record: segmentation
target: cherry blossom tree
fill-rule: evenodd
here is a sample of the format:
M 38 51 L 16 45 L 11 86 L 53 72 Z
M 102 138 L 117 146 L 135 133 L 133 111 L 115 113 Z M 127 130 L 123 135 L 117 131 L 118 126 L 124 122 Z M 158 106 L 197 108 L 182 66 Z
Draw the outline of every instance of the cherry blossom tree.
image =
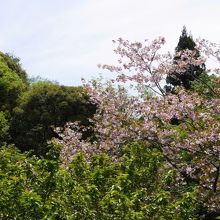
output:
M 116 81 L 122 83 L 132 82 L 137 86 L 138 96 L 130 96 L 122 86 L 116 88 L 111 84 L 102 84 L 101 82 L 93 81 L 85 83 L 85 88 L 89 92 L 91 99 L 97 106 L 97 112 L 91 120 L 93 127 L 88 127 L 84 129 L 93 129 L 96 138 L 86 140 L 82 140 L 82 135 L 76 124 L 68 123 L 62 133 L 58 127 L 57 131 L 62 138 L 56 141 L 64 146 L 61 156 L 64 165 L 68 164 L 73 156 L 78 152 L 84 151 L 89 158 L 92 154 L 100 152 L 107 152 L 115 160 L 120 158 L 121 150 L 127 143 L 140 140 L 145 142 L 158 149 L 162 152 L 168 166 L 174 168 L 178 173 L 181 180 L 187 184 L 192 184 L 196 186 L 200 189 L 201 199 L 206 203 L 209 210 L 219 212 L 220 194 L 220 86 L 219 75 L 212 82 L 212 87 L 203 83 L 204 91 L 209 91 L 213 95 L 208 97 L 197 93 L 193 90 L 186 90 L 180 87 L 176 89 L 175 94 L 167 94 L 163 88 L 167 75 L 174 72 L 183 72 L 190 65 L 198 66 L 205 63 L 210 57 L 215 58 L 219 63 L 220 59 L 220 50 L 216 45 L 204 40 L 198 40 L 197 43 L 201 56 L 195 57 L 194 52 L 187 49 L 179 54 L 180 59 L 173 63 L 173 56 L 169 53 L 161 53 L 160 51 L 165 42 L 163 36 L 150 42 L 146 41 L 146 45 L 139 42 L 132 43 L 121 38 L 114 42 L 117 46 L 115 51 L 120 57 L 118 66 L 110 65 L 100 65 L 101 68 L 107 69 L 118 73 Z M 148 89 L 153 90 L 154 94 L 152 97 L 142 95 Z M 207 71 L 207 74 L 214 72 L 219 73 L 218 69 Z

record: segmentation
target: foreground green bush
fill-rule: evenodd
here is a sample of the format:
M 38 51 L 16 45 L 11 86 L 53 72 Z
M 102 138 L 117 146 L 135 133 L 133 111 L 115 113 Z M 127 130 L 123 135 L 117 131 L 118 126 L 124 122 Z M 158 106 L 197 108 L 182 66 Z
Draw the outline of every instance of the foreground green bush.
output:
M 126 147 L 120 161 L 114 162 L 106 154 L 100 154 L 92 157 L 90 162 L 87 162 L 84 154 L 77 154 L 67 168 L 63 168 L 59 161 L 59 147 L 54 146 L 45 159 L 40 159 L 19 153 L 14 147 L 3 147 L 0 152 L 0 219 L 111 219 L 198 219 L 198 214 L 202 207 L 196 199 L 197 195 L 196 190 L 193 186 L 187 186 L 183 187 L 176 185 L 175 179 L 176 173 L 172 170 L 164 166 L 163 158 L 160 152 L 154 148 L 144 146 L 143 144 L 134 143 Z

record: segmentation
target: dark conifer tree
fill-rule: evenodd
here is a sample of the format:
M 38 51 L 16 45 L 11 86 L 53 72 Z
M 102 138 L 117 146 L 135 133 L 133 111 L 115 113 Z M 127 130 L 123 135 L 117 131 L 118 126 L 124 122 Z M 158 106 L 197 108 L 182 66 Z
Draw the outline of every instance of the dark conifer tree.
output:
M 175 91 L 176 86 L 182 86 L 186 89 L 190 89 L 191 87 L 190 83 L 198 78 L 205 70 L 205 64 L 199 65 L 197 65 L 189 64 L 187 69 L 183 72 L 176 71 L 171 73 L 167 76 L 166 81 L 168 85 L 165 86 L 166 92 Z M 185 26 L 184 26 L 177 46 L 175 49 L 176 55 L 174 58 L 174 63 L 177 63 L 177 60 L 179 60 L 181 55 L 178 54 L 187 49 L 195 52 L 195 58 L 198 58 L 200 55 L 199 51 L 196 48 L 196 44 L 193 39 L 191 35 L 188 34 Z

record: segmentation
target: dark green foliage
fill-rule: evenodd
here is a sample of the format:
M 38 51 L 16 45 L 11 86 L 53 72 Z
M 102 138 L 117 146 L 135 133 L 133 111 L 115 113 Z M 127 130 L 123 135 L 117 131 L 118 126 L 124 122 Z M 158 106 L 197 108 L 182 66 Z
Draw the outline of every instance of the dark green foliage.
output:
M 4 112 L 0 112 L 0 145 L 3 145 L 8 141 L 9 137 L 9 123 L 5 116 Z
M 20 99 L 20 103 L 14 111 L 14 116 L 11 123 L 11 129 L 10 129 L 13 142 L 17 146 L 22 150 L 34 150 L 34 153 L 38 155 L 44 155 L 48 151 L 46 142 L 57 134 L 53 131 L 53 127 L 62 126 L 69 121 L 81 121 L 83 125 L 88 125 L 88 117 L 91 117 L 95 111 L 95 107 L 88 101 L 88 97 L 80 87 L 71 87 L 61 86 L 48 82 L 39 82 L 31 85 L 29 90 L 24 93 Z
M 18 103 L 18 99 L 21 94 L 26 90 L 26 85 L 17 73 L 9 67 L 7 61 L 6 63 L 5 58 L 0 52 L 0 98 L 1 96 L 0 103 L 0 110 L 6 112 L 8 113 L 6 114 L 11 114 L 13 110 L 13 108 L 15 108 Z
M 181 36 L 180 36 L 178 44 L 175 50 L 177 52 L 179 52 L 186 49 L 193 50 L 195 50 L 195 47 L 196 45 L 192 38 L 192 36 L 189 36 L 187 32 L 186 28 L 184 25 L 182 32 Z M 197 50 L 197 56 L 199 56 L 199 52 Z
M 168 85 L 165 86 L 166 91 L 169 92 L 174 90 L 176 86 L 182 86 L 186 89 L 190 89 L 191 87 L 191 82 L 197 79 L 205 70 L 205 66 L 204 64 L 196 66 L 197 65 L 189 64 L 187 69 L 183 72 L 176 71 L 171 73 L 167 76 L 166 81 Z M 178 55 L 178 53 L 186 49 L 191 50 L 195 52 L 194 58 L 198 58 L 200 56 L 199 51 L 195 48 L 196 46 L 195 42 L 193 40 L 192 36 L 188 35 L 188 34 L 186 29 L 184 25 L 182 32 L 181 36 L 180 36 L 178 44 L 175 50 L 176 54 L 177 54 L 174 58 L 174 63 L 180 59 L 180 55 Z
M 80 87 L 70 87 L 62 86 L 46 81 L 42 81 L 29 85 L 26 72 L 21 67 L 19 58 L 12 55 L 0 52 L 0 101 L 1 123 L 0 127 L 3 129 L 0 138 L 0 142 L 2 143 L 6 141 L 9 142 L 9 136 L 11 137 L 10 142 L 17 145 L 22 150 L 33 150 L 36 155 L 44 155 L 48 151 L 46 142 L 56 135 L 52 127 L 62 126 L 69 121 L 80 121 L 85 126 L 89 124 L 88 117 L 91 117 L 95 111 L 95 106 L 88 102 L 88 97 Z M 84 137 L 92 134 L 88 132 L 84 134 Z M 5 126 L 5 120 L 7 121 L 7 126 Z

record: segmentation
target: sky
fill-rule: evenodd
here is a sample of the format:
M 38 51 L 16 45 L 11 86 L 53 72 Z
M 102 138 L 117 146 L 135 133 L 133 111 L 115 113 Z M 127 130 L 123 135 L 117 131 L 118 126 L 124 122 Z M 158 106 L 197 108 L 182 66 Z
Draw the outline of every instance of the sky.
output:
M 81 78 L 90 79 L 98 77 L 100 73 L 107 78 L 112 78 L 111 73 L 102 70 L 97 67 L 97 64 L 110 64 L 115 63 L 118 58 L 114 53 L 114 44 L 111 42 L 121 37 L 133 41 L 142 41 L 146 39 L 152 40 L 159 36 L 165 36 L 167 43 L 166 49 L 172 52 L 177 44 L 183 25 L 185 25 L 187 29 L 192 35 L 194 39 L 199 37 L 204 38 L 216 43 L 220 43 L 220 27 L 219 23 L 220 19 L 220 0 L 106 0 L 0 0 L 1 5 L 0 10 L 0 51 L 11 53 L 20 59 L 23 67 L 31 77 L 40 77 L 57 82 L 64 85 L 81 85 Z

